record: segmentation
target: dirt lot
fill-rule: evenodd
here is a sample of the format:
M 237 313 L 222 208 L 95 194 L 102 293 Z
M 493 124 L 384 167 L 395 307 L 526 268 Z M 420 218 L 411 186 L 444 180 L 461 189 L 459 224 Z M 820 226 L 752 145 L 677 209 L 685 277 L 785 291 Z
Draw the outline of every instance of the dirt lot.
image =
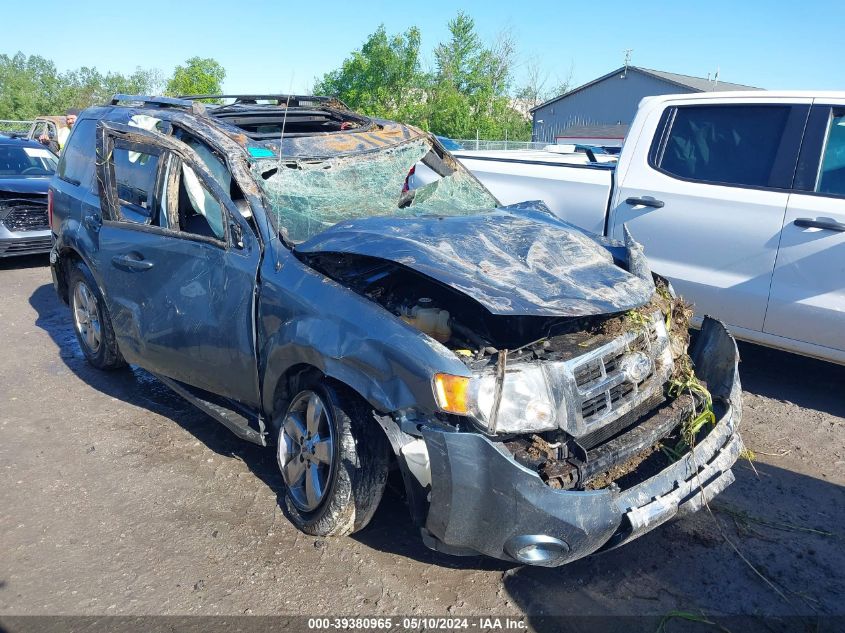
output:
M 433 614 L 524 615 L 535 629 L 544 629 L 543 615 L 577 614 L 664 615 L 676 610 L 712 614 L 792 615 L 845 614 L 845 368 L 751 346 L 743 346 L 744 440 L 757 453 L 756 474 L 746 461 L 736 468 L 737 481 L 713 505 L 715 517 L 705 513 L 662 527 L 622 549 L 553 570 L 510 566 L 481 558 L 453 559 L 424 549 L 395 490 L 388 492 L 370 527 L 353 538 L 315 539 L 295 531 L 278 506 L 281 484 L 272 453 L 239 440 L 139 370 L 104 374 L 86 365 L 72 333 L 69 310 L 55 298 L 45 257 L 0 262 L 3 295 L 0 317 L 0 614 Z M 784 594 L 782 598 L 757 575 L 726 542 L 718 525 L 745 557 Z

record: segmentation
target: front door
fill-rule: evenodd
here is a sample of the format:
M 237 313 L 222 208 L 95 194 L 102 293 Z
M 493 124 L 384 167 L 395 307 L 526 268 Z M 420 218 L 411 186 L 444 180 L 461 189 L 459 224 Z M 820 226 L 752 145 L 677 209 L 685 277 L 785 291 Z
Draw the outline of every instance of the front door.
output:
M 795 191 L 790 195 L 783 225 L 783 233 L 772 282 L 770 299 L 764 327 L 765 332 L 845 352 L 845 99 L 837 103 L 827 103 L 814 106 L 807 128 L 795 185 Z
M 98 267 L 103 278 L 104 292 L 118 344 L 126 360 L 151 371 L 254 407 L 259 404 L 255 334 L 255 283 L 261 254 L 258 239 L 196 153 L 186 144 L 164 135 L 114 123 L 98 125 L 98 155 L 110 157 L 97 166 L 104 221 L 99 230 Z
M 771 103 L 727 105 L 685 100 L 653 113 L 640 137 L 626 142 L 637 142 L 631 164 L 620 168 L 618 189 L 613 200 L 611 235 L 621 240 L 623 224 L 627 224 L 634 238 L 643 244 L 652 270 L 670 279 L 679 294 L 694 304 L 697 318 L 709 313 L 735 327 L 762 332 L 769 290 L 786 206 L 810 99 Z

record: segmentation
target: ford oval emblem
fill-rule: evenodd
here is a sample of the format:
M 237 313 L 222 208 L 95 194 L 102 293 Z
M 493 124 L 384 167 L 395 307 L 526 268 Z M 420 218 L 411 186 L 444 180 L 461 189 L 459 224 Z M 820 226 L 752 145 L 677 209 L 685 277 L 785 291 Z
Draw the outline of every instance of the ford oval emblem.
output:
M 630 382 L 639 383 L 643 381 L 652 371 L 652 362 L 648 355 L 642 352 L 635 352 L 627 354 L 623 357 L 620 363 L 620 369 L 625 376 Z

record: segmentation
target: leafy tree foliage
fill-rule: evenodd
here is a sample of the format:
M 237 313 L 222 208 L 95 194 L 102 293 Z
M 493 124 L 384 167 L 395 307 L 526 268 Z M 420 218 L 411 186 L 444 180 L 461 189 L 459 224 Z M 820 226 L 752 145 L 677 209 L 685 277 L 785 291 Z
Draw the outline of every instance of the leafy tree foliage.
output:
M 315 92 L 321 94 L 339 95 L 352 109 L 368 115 L 402 119 L 406 116 L 414 116 L 409 108 L 421 98 L 426 81 L 420 69 L 420 34 L 418 29 L 412 28 L 400 35 L 388 36 L 382 24 L 367 40 L 359 51 L 355 51 L 342 64 L 341 68 L 326 74 L 315 86 Z
M 76 108 L 81 109 L 95 104 L 107 102 L 115 93 L 136 94 L 161 94 L 165 86 L 181 94 L 201 92 L 218 92 L 226 71 L 213 59 L 193 58 L 177 68 L 167 83 L 159 70 L 138 68 L 128 75 L 114 72 L 102 73 L 93 67 L 83 67 L 62 73 L 58 72 L 53 62 L 38 55 L 27 56 L 19 52 L 12 56 L 0 53 L 0 119 L 30 120 L 39 115 L 64 113 L 69 109 Z
M 474 20 L 460 11 L 449 23 L 450 38 L 434 49 L 435 69 L 429 72 L 422 70 L 419 51 L 421 34 L 415 27 L 399 35 L 388 35 L 383 25 L 369 36 L 361 48 L 353 52 L 339 67 L 316 81 L 314 93 L 337 96 L 352 108 L 373 116 L 402 120 L 439 134 L 456 138 L 508 138 L 516 140 L 530 138 L 530 121 L 515 108 L 510 94 L 516 49 L 510 33 L 501 33 L 491 46 L 486 46 L 476 32 Z
M 222 83 L 226 74 L 225 69 L 213 58 L 192 57 L 186 61 L 184 65 L 176 66 L 173 75 L 167 83 L 166 94 L 174 96 L 183 95 L 218 94 L 222 93 Z
M 38 114 L 54 112 L 57 105 L 61 102 L 62 84 L 53 62 L 37 55 L 26 57 L 20 52 L 12 57 L 4 54 L 0 56 L 0 119 L 30 119 Z

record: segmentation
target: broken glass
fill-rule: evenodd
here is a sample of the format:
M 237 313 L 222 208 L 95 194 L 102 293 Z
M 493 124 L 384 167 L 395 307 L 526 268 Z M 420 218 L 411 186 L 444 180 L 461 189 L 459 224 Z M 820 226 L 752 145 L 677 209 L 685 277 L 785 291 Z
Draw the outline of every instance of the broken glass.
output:
M 263 188 L 279 226 L 286 231 L 288 239 L 294 242 L 304 241 L 340 221 L 377 216 L 416 217 L 427 215 L 469 215 L 498 206 L 496 199 L 460 165 L 445 176 L 411 191 L 402 191 L 410 170 L 429 155 L 433 147 L 427 139 L 418 139 L 386 150 L 322 159 L 264 159 L 254 161 L 251 166 L 254 175 Z

